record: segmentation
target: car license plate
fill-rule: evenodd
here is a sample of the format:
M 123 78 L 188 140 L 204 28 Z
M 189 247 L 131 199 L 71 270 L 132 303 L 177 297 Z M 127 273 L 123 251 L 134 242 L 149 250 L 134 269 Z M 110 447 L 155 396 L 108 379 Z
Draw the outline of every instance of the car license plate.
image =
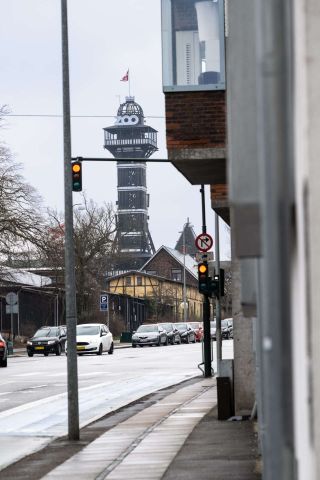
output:
M 85 350 L 85 346 L 77 346 L 77 350 Z
M 35 346 L 35 350 L 44 350 L 44 346 Z

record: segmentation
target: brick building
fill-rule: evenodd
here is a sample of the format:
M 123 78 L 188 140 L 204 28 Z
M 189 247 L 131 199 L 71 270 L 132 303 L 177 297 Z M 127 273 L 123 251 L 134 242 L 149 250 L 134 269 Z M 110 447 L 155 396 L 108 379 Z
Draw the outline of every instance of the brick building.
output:
M 210 185 L 211 208 L 230 226 L 230 208 L 228 195 L 227 156 L 232 148 L 227 142 L 227 97 L 225 67 L 225 2 L 221 0 L 162 0 L 162 41 L 163 63 L 163 89 L 165 96 L 166 124 L 166 134 L 168 158 L 190 183 L 196 185 Z M 237 414 L 250 413 L 255 401 L 255 367 L 253 351 L 253 319 L 244 317 L 241 301 L 241 279 L 239 263 L 232 252 L 232 275 L 234 331 L 234 386 L 235 410 Z M 209 212 L 206 224 L 215 223 Z

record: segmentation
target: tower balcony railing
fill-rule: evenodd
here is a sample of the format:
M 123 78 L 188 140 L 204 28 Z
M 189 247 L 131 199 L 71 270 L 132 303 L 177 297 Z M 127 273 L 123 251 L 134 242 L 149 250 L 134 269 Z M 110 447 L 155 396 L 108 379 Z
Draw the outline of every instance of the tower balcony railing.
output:
M 150 138 L 140 139 L 111 139 L 105 138 L 105 146 L 120 146 L 124 145 L 128 146 L 133 145 L 151 145 L 155 147 L 157 146 L 157 142 L 154 140 Z

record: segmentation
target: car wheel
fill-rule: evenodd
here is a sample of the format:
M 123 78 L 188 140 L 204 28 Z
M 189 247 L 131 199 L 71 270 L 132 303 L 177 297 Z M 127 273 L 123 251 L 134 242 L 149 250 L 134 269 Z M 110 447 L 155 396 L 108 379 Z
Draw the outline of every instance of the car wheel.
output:
M 0 361 L 0 367 L 7 367 L 7 358 L 5 359 Z
M 190 339 L 188 335 L 187 335 L 186 339 L 186 343 L 189 344 L 190 343 Z
M 103 349 L 102 343 L 101 345 L 100 343 L 99 349 L 97 353 L 97 355 L 102 355 Z
M 28 357 L 33 357 L 34 354 L 31 352 L 27 352 Z
M 169 341 L 167 336 L 165 344 L 167 347 L 169 345 Z
M 193 338 L 193 343 L 196 343 L 196 339 L 195 334 Z
M 161 346 L 161 337 L 160 336 L 157 344 L 155 345 L 159 347 Z
M 56 356 L 60 356 L 61 354 L 62 348 L 60 344 L 58 344 L 56 350 Z
M 44 352 L 44 356 L 48 356 L 50 354 L 48 352 Z
M 132 348 L 136 348 L 137 345 L 136 344 L 132 344 Z
M 110 346 L 110 350 L 109 348 L 108 353 L 109 355 L 113 354 L 114 350 L 114 343 L 112 342 Z

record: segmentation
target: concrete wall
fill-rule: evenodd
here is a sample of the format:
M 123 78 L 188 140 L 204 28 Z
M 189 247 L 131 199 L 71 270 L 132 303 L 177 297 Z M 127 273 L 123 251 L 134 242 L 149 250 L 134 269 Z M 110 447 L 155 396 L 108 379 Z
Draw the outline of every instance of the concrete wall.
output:
M 310 316 L 306 326 L 309 330 L 310 340 L 309 349 L 310 353 L 309 374 L 312 382 L 308 405 L 310 410 L 311 430 L 311 443 L 314 449 L 315 471 L 315 478 L 320 479 L 320 423 L 318 419 L 318 410 L 320 403 L 320 376 L 319 372 L 320 362 L 320 350 L 319 346 L 320 332 L 320 324 L 319 320 L 320 310 L 320 297 L 319 293 L 320 283 L 320 134 L 320 52 L 319 48 L 320 42 L 320 0 L 296 0 L 297 7 L 301 16 L 301 21 L 304 25 L 304 34 L 299 40 L 297 36 L 297 42 L 305 41 L 305 48 L 300 67 L 306 71 L 306 83 L 304 93 L 306 97 L 306 124 L 302 124 L 305 128 L 301 133 L 305 138 L 306 142 L 305 146 L 309 161 L 308 167 L 309 179 L 306 195 L 309 198 L 305 200 L 308 205 L 307 229 L 305 233 L 309 242 L 309 262 L 306 267 L 310 275 L 308 286 L 310 286 Z M 297 115 L 297 124 L 299 118 Z
M 241 306 L 241 292 L 240 263 L 234 256 L 232 262 L 232 276 L 233 274 L 232 291 L 233 329 L 234 337 L 234 385 L 235 415 L 245 415 L 250 414 L 254 404 L 255 398 L 255 360 L 253 352 L 253 332 L 252 319 L 244 317 Z

